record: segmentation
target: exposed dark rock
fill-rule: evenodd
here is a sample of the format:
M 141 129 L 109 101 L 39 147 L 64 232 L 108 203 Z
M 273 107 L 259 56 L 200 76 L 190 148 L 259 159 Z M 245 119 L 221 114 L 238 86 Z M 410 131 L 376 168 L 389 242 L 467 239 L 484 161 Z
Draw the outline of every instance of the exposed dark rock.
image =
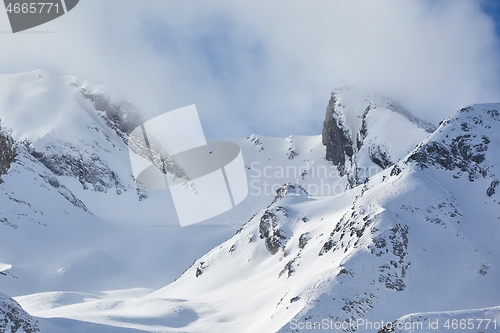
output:
M 15 224 L 11 223 L 8 219 L 4 217 L 5 218 L 0 217 L 0 223 L 5 225 L 8 226 L 12 227 L 14 229 L 18 229 L 18 226 Z
M 46 182 L 54 188 L 57 189 L 60 194 L 73 205 L 76 207 L 81 209 L 88 213 L 92 214 L 81 200 L 80 200 L 73 194 L 71 190 L 62 184 L 60 184 L 58 180 L 54 177 L 46 174 L 40 174 L 39 176 L 43 178 Z
M 396 164 L 392 169 L 390 175 L 392 176 L 396 176 L 400 174 L 401 172 L 400 166 L 399 168 Z
M 288 158 L 289 160 L 293 160 L 295 156 L 298 156 L 299 154 L 298 152 L 294 150 L 290 150 L 290 152 L 288 154 Z
M 286 217 L 287 213 L 284 207 L 272 207 L 265 211 L 260 220 L 259 228 L 260 238 L 264 239 L 267 250 L 274 256 L 286 243 L 287 238 L 285 235 L 284 231 L 279 228 L 278 221 L 278 214 L 282 217 Z
M 310 238 L 309 233 L 305 233 L 301 235 L 300 234 L 299 241 L 299 248 L 302 249 L 306 246 Z
M 127 135 L 131 133 L 136 127 L 140 125 L 143 121 L 136 108 L 131 103 L 127 102 L 120 104 L 116 104 L 111 101 L 110 98 L 94 92 L 87 92 L 85 88 L 81 88 L 81 92 L 83 97 L 91 101 L 95 110 L 98 111 L 99 116 L 105 121 L 107 125 L 115 131 L 126 144 L 127 142 Z
M 337 242 L 331 239 L 324 243 L 324 244 L 321 250 L 320 251 L 319 256 L 321 256 L 323 255 L 332 249 L 337 243 Z
M 344 302 L 344 306 L 342 308 L 343 311 L 348 314 L 354 315 L 358 317 L 364 317 L 366 312 L 373 308 L 373 303 L 376 298 L 374 294 L 369 294 L 368 297 L 358 296 L 354 299 L 342 298 Z
M 174 179 L 182 179 L 188 181 L 190 180 L 186 172 L 182 166 L 178 164 L 174 157 L 167 153 L 161 140 L 156 137 L 151 133 L 148 135 L 144 132 L 137 131 L 128 137 L 128 145 L 129 149 L 139 156 L 149 161 L 165 174 L 169 177 L 174 177 Z
M 500 121 L 500 112 L 498 110 L 492 109 L 494 110 L 488 110 L 486 111 L 488 115 L 489 115 L 495 120 Z
M 276 195 L 271 204 L 271 205 L 277 202 L 289 194 L 293 193 L 294 194 L 298 194 L 307 196 L 309 195 L 307 191 L 300 185 L 296 184 L 286 183 L 276 190 Z
M 481 276 L 486 275 L 489 269 L 489 267 L 490 266 L 483 264 L 479 270 L 479 275 Z
M 376 255 L 379 257 L 387 252 L 386 250 L 387 242 L 385 238 L 378 236 L 379 237 L 374 237 L 372 240 L 373 244 L 368 247 L 369 248 L 371 253 Z
M 363 144 L 363 142 L 367 135 L 368 131 L 366 121 L 366 117 L 371 109 L 372 108 L 372 104 L 370 104 L 365 110 L 362 117 L 362 125 L 360 130 L 357 136 L 357 147 L 358 151 L 360 150 Z
M 483 136 L 480 142 L 474 136 L 467 134 L 457 136 L 450 141 L 449 145 L 436 141 L 430 142 L 418 148 L 413 154 L 408 157 L 408 161 L 414 161 L 423 169 L 431 166 L 435 166 L 443 168 L 447 170 L 453 170 L 457 168 L 461 171 L 469 173 L 469 179 L 473 180 L 481 176 L 485 177 L 488 170 L 480 165 L 485 159 L 483 152 L 487 151 L 489 140 Z
M 287 278 L 289 278 L 295 271 L 294 266 L 293 268 L 294 261 L 295 263 L 296 258 L 292 260 L 291 260 L 288 262 L 287 263 L 280 273 L 279 272 L 278 278 L 282 276 L 286 271 L 287 274 Z
M 353 273 L 344 268 L 342 268 L 337 275 L 338 276 L 343 275 L 347 275 L 354 276 Z
M 73 205 L 76 207 L 81 209 L 90 214 L 92 214 L 82 201 L 77 198 L 68 188 L 62 185 L 59 189 L 59 193 L 64 197 Z
M 351 157 L 353 156 L 353 144 L 349 134 L 346 130 L 337 114 L 335 109 L 336 105 L 335 93 L 332 93 L 326 112 L 326 116 L 324 121 L 322 133 L 322 142 L 326 147 L 326 160 L 330 161 L 338 167 L 339 172 L 343 175 L 346 156 Z
M 37 321 L 32 318 L 17 302 L 12 299 L 1 293 L 0 294 L 0 332 L 9 333 L 15 333 L 19 332 L 30 333 L 40 332 L 40 330 Z
M 118 176 L 110 169 L 108 165 L 95 154 L 88 154 L 84 155 L 79 151 L 77 147 L 69 146 L 70 152 L 61 154 L 56 148 L 52 153 L 50 146 L 47 153 L 38 152 L 32 148 L 28 152 L 57 176 L 70 176 L 78 179 L 84 189 L 89 189 L 89 184 L 92 190 L 100 192 L 105 192 L 114 187 L 118 195 L 127 189 L 122 183 Z
M 399 259 L 397 261 L 391 260 L 390 262 L 380 266 L 379 269 L 382 274 L 379 277 L 379 282 L 384 283 L 386 288 L 398 291 L 403 291 L 406 287 L 404 280 L 406 275 L 406 271 L 409 267 L 410 263 L 406 261 L 408 244 L 409 243 L 408 234 L 409 229 L 407 225 L 402 225 L 398 224 L 393 228 L 389 229 L 390 233 L 389 237 L 392 247 L 392 254 L 396 256 Z
M 393 164 L 387 151 L 380 146 L 373 146 L 369 147 L 369 156 L 372 161 L 384 170 Z
M 495 190 L 496 188 L 500 183 L 500 181 L 496 179 L 492 181 L 489 187 L 486 192 L 489 197 L 490 197 L 495 194 Z
M 204 265 L 205 263 L 204 262 L 200 262 L 199 266 L 197 267 L 195 275 L 197 278 L 203 274 L 204 270 L 206 267 Z
M 139 201 L 141 201 L 147 198 L 148 198 L 147 192 L 143 189 L 138 187 L 136 189 L 136 193 L 138 197 Z
M 0 184 L 3 182 L 1 178 L 2 175 L 6 174 L 9 169 L 11 165 L 15 160 L 17 155 L 16 152 L 16 147 L 14 139 L 11 136 L 9 131 L 2 129 L 0 122 Z

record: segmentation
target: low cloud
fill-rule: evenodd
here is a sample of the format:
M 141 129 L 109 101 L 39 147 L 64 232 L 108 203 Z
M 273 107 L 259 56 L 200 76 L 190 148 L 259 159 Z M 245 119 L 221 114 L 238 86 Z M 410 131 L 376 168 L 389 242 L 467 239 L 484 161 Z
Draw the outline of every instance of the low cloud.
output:
M 254 132 L 277 136 L 293 134 L 319 134 L 330 91 L 340 83 L 354 83 L 379 91 L 402 102 L 414 113 L 435 123 L 467 104 L 500 101 L 498 41 L 492 19 L 482 12 L 478 2 L 470 0 L 440 1 L 394 0 L 372 1 L 256 1 L 250 2 L 220 1 L 211 2 L 179 1 L 86 0 L 61 18 L 32 30 L 55 32 L 49 33 L 0 34 L 0 73 L 7 73 L 45 68 L 112 86 L 124 94 L 149 117 L 190 104 L 196 103 L 207 135 L 219 137 L 248 135 Z M 9 31 L 7 16 L 0 13 L 0 30 Z

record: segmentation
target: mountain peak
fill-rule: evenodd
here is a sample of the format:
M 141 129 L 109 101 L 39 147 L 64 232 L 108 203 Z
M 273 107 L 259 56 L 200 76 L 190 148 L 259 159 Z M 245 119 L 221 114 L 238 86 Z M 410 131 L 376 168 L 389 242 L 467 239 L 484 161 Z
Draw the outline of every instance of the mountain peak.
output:
M 337 87 L 332 91 L 330 100 L 326 110 L 326 114 L 322 134 L 322 141 L 326 148 L 326 159 L 335 164 L 342 175 L 347 174 L 350 185 L 354 186 L 364 182 L 371 176 L 388 167 L 402 158 L 431 133 L 436 128 L 431 124 L 413 115 L 400 104 L 371 90 L 355 85 L 342 85 Z
M 477 104 L 461 109 L 455 114 L 442 121 L 438 129 L 428 139 L 421 143 L 407 159 L 407 161 L 413 161 L 423 169 L 432 166 L 455 172 L 453 177 L 458 178 L 463 174 L 468 174 L 469 180 L 473 181 L 480 177 L 484 178 L 489 176 L 494 177 L 491 173 L 493 166 L 500 164 L 497 154 L 498 149 L 491 149 L 492 145 L 498 144 L 495 139 L 500 120 L 500 104 Z
M 30 72 L 0 75 L 0 118 L 3 122 L 3 126 L 13 130 L 13 137 L 17 140 L 27 139 L 34 142 L 50 133 L 57 133 L 58 138 L 63 139 L 74 134 L 75 128 L 69 125 L 92 121 L 99 122 L 96 118 L 100 118 L 125 141 L 127 134 L 141 123 L 139 113 L 133 105 L 108 86 L 92 83 L 74 76 L 62 75 L 44 70 L 37 70 Z

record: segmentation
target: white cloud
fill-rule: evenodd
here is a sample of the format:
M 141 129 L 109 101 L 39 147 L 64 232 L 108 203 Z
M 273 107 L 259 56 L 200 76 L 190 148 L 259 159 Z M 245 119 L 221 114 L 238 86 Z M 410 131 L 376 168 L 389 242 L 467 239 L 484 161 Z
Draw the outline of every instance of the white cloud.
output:
M 394 0 L 366 1 L 258 1 L 248 2 L 224 1 L 163 1 L 85 0 L 68 14 L 32 31 L 56 31 L 48 34 L 0 34 L 0 72 L 24 71 L 39 68 L 48 68 L 114 86 L 149 115 L 154 115 L 193 103 L 197 104 L 206 132 L 215 136 L 244 136 L 254 132 L 283 136 L 290 134 L 319 134 L 330 91 L 339 83 L 356 83 L 382 92 L 399 100 L 416 114 L 436 123 L 462 106 L 477 102 L 500 101 L 498 47 L 492 21 L 480 11 L 479 4 L 471 0 L 440 1 Z M 0 16 L 0 30 L 8 30 L 7 17 Z

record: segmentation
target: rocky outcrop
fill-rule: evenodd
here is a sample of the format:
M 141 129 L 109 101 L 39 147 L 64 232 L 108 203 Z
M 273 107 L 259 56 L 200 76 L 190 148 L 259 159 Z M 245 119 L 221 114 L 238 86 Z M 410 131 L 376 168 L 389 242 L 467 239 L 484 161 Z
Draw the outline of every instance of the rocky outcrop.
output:
M 297 184 L 286 183 L 276 190 L 276 195 L 271 204 L 271 205 L 277 202 L 282 199 L 288 195 L 292 194 L 304 196 L 309 196 L 308 192 L 304 189 L 301 185 Z
M 108 126 L 116 132 L 125 143 L 127 143 L 127 135 L 131 133 L 136 127 L 140 125 L 143 121 L 134 105 L 129 102 L 124 102 L 120 104 L 113 102 L 110 98 L 96 92 L 88 92 L 85 88 L 81 88 L 81 92 L 84 98 L 89 100 L 92 104 L 95 110 L 98 111 L 99 116 L 105 121 Z
M 339 171 L 343 174 L 345 169 L 344 169 L 346 158 L 351 158 L 353 154 L 353 143 L 344 125 L 336 112 L 335 106 L 337 102 L 335 95 L 335 93 L 332 93 L 326 112 L 326 116 L 323 124 L 322 137 L 322 142 L 326 147 L 326 159 L 338 167 Z
M 10 167 L 11 163 L 13 163 L 16 157 L 16 151 L 15 142 L 11 136 L 9 132 L 3 129 L 0 122 L 0 185 L 2 182 L 1 176 L 7 173 Z
M 414 162 L 423 169 L 428 168 L 431 166 L 452 171 L 456 171 L 455 176 L 457 178 L 466 173 L 471 182 L 480 177 L 487 177 L 490 165 L 485 163 L 486 157 L 491 141 L 489 134 L 491 128 L 490 121 L 497 121 L 495 110 L 479 110 L 476 108 L 469 107 L 460 110 L 455 116 L 449 118 L 442 122 L 438 131 L 441 132 L 445 131 L 447 135 L 438 135 L 435 139 L 423 143 L 408 157 L 407 162 Z M 495 185 L 493 180 L 489 193 L 493 194 Z
M 293 195 L 305 197 L 309 196 L 308 192 L 300 185 L 296 184 L 286 183 L 276 190 L 276 195 L 272 202 L 264 212 L 260 218 L 259 229 L 260 239 L 264 239 L 266 248 L 272 255 L 278 254 L 279 250 L 284 248 L 290 236 L 282 227 L 282 225 L 287 223 L 288 215 L 287 209 L 276 204 L 286 197 Z
M 283 248 L 286 243 L 287 238 L 285 232 L 280 229 L 279 220 L 281 218 L 287 218 L 287 212 L 285 208 L 277 206 L 278 207 L 272 207 L 265 211 L 260 220 L 259 228 L 260 238 L 265 241 L 266 249 L 273 255 L 277 254 L 280 249 Z
M 117 193 L 120 194 L 128 189 L 118 175 L 110 169 L 109 165 L 104 161 L 95 153 L 91 154 L 81 151 L 77 148 L 66 143 L 60 143 L 69 149 L 65 152 L 61 152 L 55 147 L 46 147 L 47 152 L 40 152 L 30 148 L 30 154 L 34 157 L 57 176 L 68 176 L 77 178 L 82 185 L 84 189 L 90 189 L 99 192 L 106 192 L 110 189 L 115 188 Z
M 0 293 L 0 332 L 11 333 L 31 333 L 40 332 L 40 329 L 36 320 L 35 320 L 15 301 L 4 294 Z

